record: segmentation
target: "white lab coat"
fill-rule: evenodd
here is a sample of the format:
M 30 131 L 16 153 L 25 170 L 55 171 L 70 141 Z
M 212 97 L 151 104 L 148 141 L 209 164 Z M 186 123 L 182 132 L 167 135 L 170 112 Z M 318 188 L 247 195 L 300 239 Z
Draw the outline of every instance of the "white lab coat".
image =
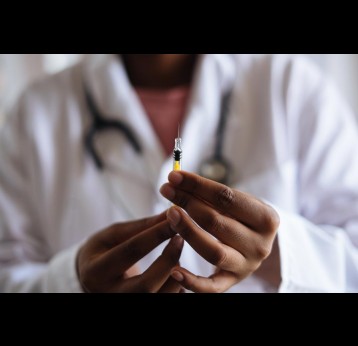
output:
M 112 55 L 90 57 L 80 64 L 30 87 L 21 97 L 0 138 L 0 291 L 81 292 L 74 264 L 79 246 L 87 237 L 115 222 L 145 217 L 166 209 L 169 203 L 157 192 L 172 168 L 172 159 L 166 157 L 140 102 L 130 84 L 120 59 Z M 273 205 L 280 215 L 281 223 L 278 231 L 282 281 L 279 292 L 337 292 L 358 291 L 358 137 L 356 124 L 351 111 L 332 85 L 305 58 L 280 55 L 273 56 L 235 55 L 203 55 L 200 60 L 195 75 L 191 100 L 184 123 L 181 127 L 184 170 L 197 172 L 202 161 L 212 154 L 221 98 L 224 91 L 233 88 L 233 98 L 225 136 L 224 152 L 233 167 L 232 186 L 261 198 Z M 96 144 L 107 168 L 102 174 L 83 147 L 84 135 L 91 124 L 81 85 L 84 79 L 101 111 L 107 116 L 124 120 L 134 131 L 145 149 L 142 155 L 137 155 L 122 134 L 110 132 L 97 137 Z M 186 243 L 181 258 L 181 265 L 200 275 L 210 275 L 215 269 L 199 256 Z M 253 292 L 272 291 L 270 286 L 253 275 L 229 290 L 233 292 Z M 157 257 L 164 244 L 140 261 L 142 271 Z

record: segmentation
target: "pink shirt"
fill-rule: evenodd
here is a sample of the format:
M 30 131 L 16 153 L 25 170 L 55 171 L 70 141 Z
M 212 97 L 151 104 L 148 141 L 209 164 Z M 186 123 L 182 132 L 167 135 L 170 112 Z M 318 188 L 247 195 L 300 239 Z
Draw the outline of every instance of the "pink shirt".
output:
M 190 94 L 190 86 L 181 86 L 166 90 L 160 90 L 140 88 L 134 88 L 141 102 L 162 145 L 166 154 L 169 156 L 173 150 L 174 140 L 177 137 L 178 125 L 182 123 L 185 115 L 188 101 Z

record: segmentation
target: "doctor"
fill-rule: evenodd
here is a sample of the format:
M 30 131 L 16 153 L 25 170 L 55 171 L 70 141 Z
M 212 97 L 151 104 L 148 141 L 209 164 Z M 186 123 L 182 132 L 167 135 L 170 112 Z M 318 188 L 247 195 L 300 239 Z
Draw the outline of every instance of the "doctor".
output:
M 288 56 L 222 55 L 159 55 L 109 55 L 88 57 L 84 62 L 31 86 L 20 98 L 0 137 L 0 290 L 18 292 L 224 292 L 358 292 L 358 133 L 353 115 L 334 87 L 305 58 Z M 203 164 L 218 151 L 218 127 L 223 129 L 220 155 L 230 173 L 223 184 L 200 176 Z M 179 121 L 181 125 L 184 172 L 172 172 L 172 151 Z M 221 109 L 226 94 L 230 94 L 227 117 L 223 128 Z

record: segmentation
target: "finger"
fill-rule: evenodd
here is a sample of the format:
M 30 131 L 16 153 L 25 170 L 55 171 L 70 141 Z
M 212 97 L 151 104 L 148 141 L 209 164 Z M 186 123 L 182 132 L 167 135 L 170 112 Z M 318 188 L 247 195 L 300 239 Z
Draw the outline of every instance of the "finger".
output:
M 166 210 L 160 214 L 138 220 L 122 223 L 118 223 L 114 224 L 103 231 L 99 233 L 100 240 L 109 248 L 117 245 L 138 234 L 139 233 L 144 231 L 165 220 L 166 218 Z
M 151 266 L 141 275 L 121 282 L 116 291 L 125 292 L 152 293 L 158 292 L 170 277 L 171 270 L 177 265 L 183 248 L 183 239 L 179 236 L 175 236 L 170 241 L 161 254 Z
M 178 263 L 182 250 L 184 242 L 180 236 L 175 236 L 169 243 L 165 249 L 160 257 L 143 273 L 142 278 L 142 283 L 145 283 L 146 291 L 151 292 L 157 292 L 169 278 L 172 268 Z
M 222 270 L 212 275 L 208 278 L 200 276 L 195 275 L 187 270 L 181 267 L 179 268 L 175 268 L 172 273 L 172 278 L 176 280 L 181 285 L 187 289 L 196 293 L 220 293 L 226 291 L 239 281 L 238 277 L 232 273 L 227 271 Z
M 231 271 L 237 271 L 239 266 L 244 266 L 246 259 L 242 254 L 230 247 L 219 242 L 193 222 L 189 215 L 187 214 L 181 209 L 177 207 L 173 207 L 169 209 L 168 216 L 168 220 L 172 228 L 181 235 L 182 238 L 187 241 L 190 246 L 200 255 L 210 263 L 223 269 Z
M 206 203 L 190 195 L 186 191 L 177 190 L 174 202 L 177 206 L 183 207 L 194 221 L 204 230 L 208 232 L 225 244 L 240 252 L 246 257 L 260 257 L 261 253 L 270 251 L 270 242 L 265 242 L 261 235 L 252 231 L 252 230 L 238 221 L 219 213 Z M 167 214 L 171 213 L 170 208 Z M 186 200 L 188 202 L 181 203 Z
M 224 185 L 211 180 L 207 179 L 195 174 L 183 171 L 177 172 L 172 171 L 168 177 L 169 181 L 173 187 L 186 191 L 212 205 L 216 209 L 222 212 L 230 215 L 256 230 L 266 230 L 274 232 L 278 228 L 279 219 L 277 214 L 272 208 L 261 201 L 250 195 L 230 188 Z M 174 194 L 170 200 L 174 199 L 175 189 Z
M 97 261 L 96 265 L 98 269 L 105 270 L 108 276 L 118 277 L 130 267 L 137 262 L 164 241 L 175 235 L 175 233 L 169 226 L 168 221 L 162 221 L 162 222 L 133 237 L 111 249 L 102 255 Z
M 179 292 L 183 289 L 182 287 L 177 281 L 170 277 L 169 278 L 160 289 L 159 292 L 160 293 L 181 293 Z

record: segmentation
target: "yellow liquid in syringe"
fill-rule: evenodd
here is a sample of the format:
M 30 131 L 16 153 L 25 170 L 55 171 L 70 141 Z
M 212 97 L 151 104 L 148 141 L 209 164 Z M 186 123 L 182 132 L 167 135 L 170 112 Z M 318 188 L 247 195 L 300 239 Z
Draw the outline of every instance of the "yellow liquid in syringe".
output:
M 174 171 L 180 171 L 181 169 L 181 165 L 180 161 L 174 161 L 173 168 Z

